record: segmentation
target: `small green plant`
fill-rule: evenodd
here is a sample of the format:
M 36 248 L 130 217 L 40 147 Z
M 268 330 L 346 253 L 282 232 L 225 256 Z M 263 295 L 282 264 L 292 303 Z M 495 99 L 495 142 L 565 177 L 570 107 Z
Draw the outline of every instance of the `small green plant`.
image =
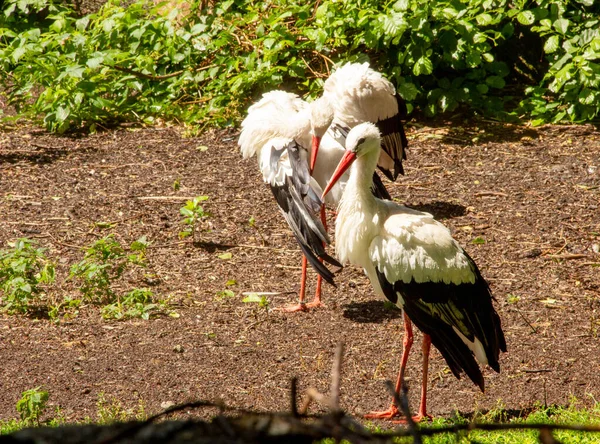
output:
M 116 319 L 118 320 L 132 318 L 141 318 L 145 320 L 149 319 L 151 314 L 166 308 L 167 304 L 163 301 L 153 302 L 154 298 L 153 292 L 148 289 L 141 289 L 135 288 L 126 295 L 114 303 L 107 305 L 102 308 L 102 316 L 106 319 Z
M 74 299 L 68 296 L 63 299 L 63 301 L 55 305 L 49 305 L 48 316 L 53 322 L 58 323 L 60 320 L 62 314 L 62 319 L 67 319 L 75 317 L 79 314 L 79 308 L 82 302 L 82 299 Z
M 507 303 L 512 305 L 518 303 L 520 300 L 520 296 L 515 295 L 511 294 L 507 294 L 506 299 Z
M 86 251 L 83 260 L 71 267 L 70 278 L 78 279 L 82 283 L 80 290 L 86 300 L 98 303 L 115 301 L 116 296 L 112 288 L 112 283 L 121 277 L 128 266 L 133 265 L 144 267 L 146 265 L 145 254 L 148 243 L 144 236 L 131 244 L 130 249 L 132 253 L 128 254 L 112 234 L 96 241 Z
M 249 293 L 242 301 L 242 302 L 247 303 L 257 303 L 260 308 L 265 308 L 263 309 L 268 310 L 269 306 L 269 301 L 265 295 L 263 295 L 256 293 Z
M 23 313 L 27 311 L 30 303 L 43 292 L 42 285 L 54 282 L 55 276 L 55 268 L 52 262 L 47 259 L 44 253 L 46 249 L 36 247 L 36 242 L 25 238 L 21 238 L 8 245 L 13 248 L 6 250 L 0 250 L 0 287 L 2 298 L 2 307 L 9 312 L 19 312 Z
M 235 296 L 235 292 L 231 290 L 227 289 L 226 290 L 222 290 L 217 292 L 216 295 L 216 299 L 221 301 L 225 300 L 229 298 L 233 298 Z
M 486 243 L 486 242 L 485 238 L 481 237 L 482 236 L 478 236 L 472 240 L 472 243 L 475 245 L 482 245 Z
M 200 203 L 209 199 L 209 196 L 198 196 L 191 200 L 187 201 L 184 207 L 180 208 L 180 212 L 185 218 L 181 221 L 185 226 L 183 230 L 178 234 L 181 239 L 191 236 L 193 240 L 198 223 L 210 215 L 210 213 L 204 211 L 204 210 Z
M 22 421 L 28 425 L 40 425 L 40 418 L 44 411 L 50 394 L 46 391 L 42 390 L 40 386 L 35 388 L 24 391 L 21 398 L 16 405 L 16 409 L 19 414 Z

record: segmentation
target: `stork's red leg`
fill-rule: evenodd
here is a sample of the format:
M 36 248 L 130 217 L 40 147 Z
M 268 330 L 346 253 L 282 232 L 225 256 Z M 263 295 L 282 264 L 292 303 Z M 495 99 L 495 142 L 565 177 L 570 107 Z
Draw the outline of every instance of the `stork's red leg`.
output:
M 426 404 L 427 390 L 428 374 L 429 356 L 431 344 L 431 337 L 425 333 L 423 336 L 423 343 L 422 347 L 423 351 L 423 373 L 422 377 L 421 398 L 418 414 L 412 418 L 416 422 L 421 421 L 426 418 L 431 420 L 433 417 L 426 412 Z
M 281 308 L 280 310 L 286 312 L 290 312 L 307 311 L 308 309 L 307 305 L 304 300 L 305 296 L 306 287 L 307 265 L 307 259 L 303 254 L 302 261 L 302 269 L 300 289 L 299 298 L 299 303 L 295 305 L 290 306 Z
M 404 324 L 405 332 L 403 342 L 403 350 L 400 369 L 395 388 L 396 393 L 400 393 L 405 375 L 405 371 L 408 360 L 408 358 L 414 339 L 412 324 L 405 312 L 404 314 Z M 389 409 L 385 411 L 376 411 L 365 415 L 365 418 L 370 419 L 391 419 L 397 416 L 401 416 L 401 413 L 395 403 L 393 398 Z
M 322 306 L 321 300 L 322 282 L 322 278 L 319 274 L 317 277 L 315 296 L 312 302 L 305 305 L 309 308 L 312 308 Z M 327 225 L 325 209 L 325 205 L 322 203 L 320 211 L 320 217 L 325 230 L 327 230 Z M 320 260 L 321 264 L 323 261 L 321 258 Z

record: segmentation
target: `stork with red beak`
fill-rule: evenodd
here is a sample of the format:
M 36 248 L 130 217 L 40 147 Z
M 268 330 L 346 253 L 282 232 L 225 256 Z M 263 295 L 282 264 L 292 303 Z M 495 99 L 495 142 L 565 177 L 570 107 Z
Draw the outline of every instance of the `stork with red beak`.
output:
M 327 194 L 343 174 L 352 166 L 338 209 L 336 224 L 336 254 L 341 263 L 348 262 L 363 267 L 375 291 L 403 309 L 405 325 L 404 347 L 396 389 L 399 393 L 403 382 L 406 363 L 413 340 L 411 321 L 424 333 L 421 403 L 415 421 L 428 417 L 426 403 L 429 347 L 432 343 L 441 353 L 454 375 L 458 378 L 463 372 L 483 391 L 485 382 L 478 364 L 487 365 L 499 373 L 499 353 L 506 350 L 506 344 L 499 317 L 493 306 L 490 290 L 474 261 L 452 237 L 448 228 L 435 220 L 431 214 L 414 210 L 393 202 L 377 199 L 371 192 L 372 178 L 381 152 L 381 135 L 377 127 L 369 123 L 363 123 L 353 128 L 347 136 L 345 152 L 322 196 Z M 390 409 L 383 412 L 373 412 L 368 418 L 391 418 L 400 414 L 393 400 Z
M 402 162 L 406 157 L 407 140 L 402 122 L 407 118 L 407 111 L 405 102 L 397 93 L 392 83 L 370 67 L 368 63 L 346 63 L 332 73 L 324 83 L 324 91 L 321 100 L 328 103 L 334 114 L 332 124 L 322 138 L 318 147 L 318 157 L 314 150 L 312 155 L 318 159 L 314 166 L 313 176 L 323 188 L 328 182 L 335 167 L 344 154 L 345 140 L 349 130 L 360 123 L 371 122 L 378 127 L 382 135 L 382 148 L 377 164 L 379 169 L 389 180 L 395 181 L 399 174 L 404 174 Z M 344 175 L 326 197 L 326 203 L 337 206 L 348 175 Z M 373 173 L 374 192 L 379 198 L 391 199 L 378 175 Z
M 322 188 L 312 176 L 309 161 L 314 162 L 319 141 L 329 126 L 333 117 L 333 111 L 326 100 L 318 100 L 309 104 L 294 94 L 281 91 L 272 91 L 263 95 L 261 99 L 249 108 L 247 116 L 242 123 L 242 128 L 238 142 L 244 159 L 257 155 L 264 182 L 269 184 L 278 205 L 285 219 L 292 231 L 303 253 L 302 276 L 299 304 L 285 310 L 290 311 L 306 310 L 311 305 L 304 303 L 307 263 L 309 262 L 323 280 L 334 285 L 333 274 L 322 262 L 341 267 L 338 261 L 326 253 L 324 245 L 331 242 L 321 219 L 322 203 L 320 199 Z M 317 293 L 320 297 L 321 278 L 317 285 Z M 320 300 L 316 299 L 316 304 L 320 304 Z

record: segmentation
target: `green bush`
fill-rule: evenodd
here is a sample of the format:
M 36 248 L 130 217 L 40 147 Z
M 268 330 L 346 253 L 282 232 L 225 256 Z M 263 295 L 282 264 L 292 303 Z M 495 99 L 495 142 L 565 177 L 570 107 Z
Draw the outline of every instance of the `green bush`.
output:
M 55 278 L 55 265 L 46 258 L 44 248 L 37 248 L 35 241 L 25 238 L 21 238 L 9 244 L 11 248 L 6 250 L 0 250 L 0 275 L 1 305 L 6 311 L 23 313 L 27 312 L 30 303 L 43 292 L 42 285 L 52 283 Z
M 127 254 L 123 247 L 111 234 L 94 242 L 86 251 L 83 260 L 71 267 L 70 278 L 80 282 L 80 291 L 85 299 L 94 303 L 112 303 L 118 298 L 113 289 L 114 282 L 121 278 L 126 269 L 133 267 L 146 267 L 146 261 L 145 253 L 148 243 L 145 236 L 132 243 L 130 249 L 132 253 Z
M 416 108 L 431 116 L 460 109 L 506 119 L 533 119 L 533 123 L 595 120 L 600 108 L 600 5 L 590 0 L 477 0 L 439 0 L 435 1 L 399 0 L 394 2 L 335 0 L 304 2 L 297 0 L 252 0 L 180 3 L 180 8 L 141 0 L 126 7 L 110 1 L 97 12 L 80 18 L 62 2 L 47 0 L 8 0 L 0 17 L 0 81 L 10 101 L 29 117 L 42 117 L 48 129 L 58 132 L 125 121 L 154 123 L 158 118 L 186 122 L 201 128 L 208 124 L 227 125 L 235 123 L 250 101 L 266 90 L 283 87 L 315 97 L 334 62 L 369 60 L 393 80 L 412 111 Z M 199 10 L 204 3 L 211 9 Z
M 36 388 L 23 391 L 21 399 L 16 403 L 16 409 L 20 416 L 22 422 L 27 425 L 31 426 L 35 425 L 40 426 L 40 417 L 44 412 L 50 394 L 45 390 L 41 390 L 41 386 Z

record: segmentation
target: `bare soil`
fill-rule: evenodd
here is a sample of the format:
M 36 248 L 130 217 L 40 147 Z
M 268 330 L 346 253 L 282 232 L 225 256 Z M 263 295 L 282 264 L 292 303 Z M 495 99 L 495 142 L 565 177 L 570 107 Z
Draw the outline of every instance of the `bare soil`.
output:
M 325 286 L 325 307 L 306 313 L 286 314 L 272 309 L 295 302 L 299 284 L 300 253 L 266 185 L 261 182 L 255 159 L 241 161 L 234 130 L 212 132 L 199 137 L 184 137 L 183 128 L 124 128 L 87 136 L 60 137 L 31 126 L 0 131 L 0 245 L 21 237 L 35 238 L 58 265 L 58 279 L 46 295 L 48 303 L 79 294 L 74 282 L 66 280 L 70 266 L 83 258 L 83 247 L 111 233 L 125 245 L 145 234 L 151 242 L 149 277 L 129 275 L 116 284 L 119 291 L 148 286 L 162 298 L 167 298 L 179 317 L 158 316 L 149 320 L 103 321 L 98 306 L 84 305 L 77 316 L 56 324 L 41 316 L 0 316 L 0 420 L 16 417 L 15 404 L 24 390 L 40 386 L 50 391 L 50 407 L 59 407 L 69 421 L 95 417 L 100 393 L 133 409 L 142 401 L 148 414 L 160 411 L 165 405 L 199 399 L 222 399 L 229 405 L 264 411 L 288 410 L 290 377 L 299 376 L 301 392 L 311 386 L 327 392 L 334 349 L 339 340 L 347 345 L 342 377 L 342 407 L 355 416 L 388 406 L 390 399 L 382 381 L 395 379 L 402 346 L 402 320 L 399 311 L 384 306 L 361 271 L 349 265 L 337 275 L 337 288 Z M 480 267 L 495 296 L 508 343 L 508 352 L 501 357 L 501 374 L 486 369 L 486 391 L 483 395 L 468 379 L 455 380 L 437 351 L 433 352 L 430 373 L 430 412 L 447 416 L 457 409 L 466 413 L 496 407 L 500 401 L 507 409 L 521 409 L 544 403 L 568 404 L 573 395 L 585 403 L 600 398 L 600 254 L 600 133 L 592 126 L 526 128 L 483 121 L 454 123 L 440 121 L 428 126 L 408 125 L 410 143 L 405 176 L 388 186 L 396 201 L 431 212 L 448 226 Z M 213 215 L 201 225 L 195 239 L 178 239 L 182 218 L 179 211 L 187 199 L 200 195 L 210 196 L 204 207 Z M 408 369 L 411 404 L 416 409 L 420 384 L 420 347 L 417 341 Z M 245 292 L 271 292 L 268 311 L 255 304 L 241 302 Z M 224 289 L 234 290 L 235 297 L 219 297 Z M 111 222 L 112 228 L 102 228 L 96 222 Z M 196 413 L 206 418 L 215 412 L 205 411 Z M 218 258 L 229 251 L 232 259 Z

